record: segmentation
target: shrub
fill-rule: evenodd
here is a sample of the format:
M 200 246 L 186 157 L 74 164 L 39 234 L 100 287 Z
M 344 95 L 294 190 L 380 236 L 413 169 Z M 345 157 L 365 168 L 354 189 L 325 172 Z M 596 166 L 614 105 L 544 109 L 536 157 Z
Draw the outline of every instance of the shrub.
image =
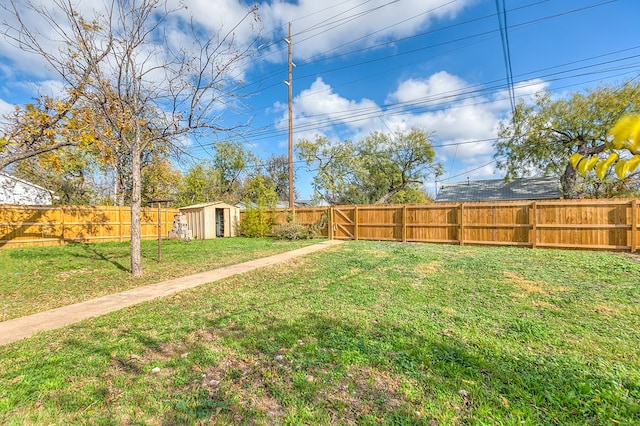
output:
M 241 235 L 252 237 L 264 237 L 270 235 L 273 220 L 271 215 L 266 208 L 250 208 L 245 211 L 244 216 L 239 225 L 239 231 Z
M 306 226 L 297 222 L 293 222 L 279 223 L 273 226 L 272 231 L 272 235 L 277 238 L 290 240 L 305 239 L 310 238 L 310 234 Z

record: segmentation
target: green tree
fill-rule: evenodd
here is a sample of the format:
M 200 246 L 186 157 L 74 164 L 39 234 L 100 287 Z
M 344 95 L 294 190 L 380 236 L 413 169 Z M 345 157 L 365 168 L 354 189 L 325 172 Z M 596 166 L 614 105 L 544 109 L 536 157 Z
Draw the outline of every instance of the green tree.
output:
M 278 197 L 273 185 L 267 181 L 263 176 L 258 176 L 253 178 L 248 179 L 247 184 L 245 204 L 247 208 L 244 213 L 244 217 L 241 223 L 240 232 L 244 235 L 252 237 L 262 237 L 270 235 L 273 224 L 273 216 L 271 212 L 277 206 Z
M 212 164 L 218 175 L 220 180 L 220 196 L 229 201 L 236 202 L 242 200 L 242 183 L 250 168 L 254 167 L 256 162 L 256 158 L 250 150 L 245 149 L 241 142 L 234 141 L 224 141 L 213 144 L 214 154 Z
M 93 157 L 85 150 L 76 146 L 65 146 L 15 163 L 12 170 L 14 175 L 27 180 L 51 191 L 54 204 L 69 205 L 76 205 L 97 204 L 100 194 L 94 181 L 94 177 L 97 170 Z
M 246 186 L 245 200 L 249 203 L 265 207 L 274 208 L 276 207 L 278 200 L 278 196 L 274 184 L 264 177 L 260 175 L 255 177 L 247 179 Z
M 499 140 L 496 144 L 496 155 L 498 167 L 505 170 L 507 179 L 540 173 L 559 177 L 564 198 L 576 198 L 580 196 L 609 195 L 620 186 L 603 175 L 598 181 L 581 179 L 574 165 L 570 160 L 573 154 L 588 157 L 597 156 L 605 151 L 609 131 L 622 115 L 640 111 L 640 83 L 635 82 L 617 86 L 605 86 L 582 93 L 575 93 L 567 98 L 554 100 L 549 93 L 537 94 L 534 105 L 518 104 L 511 121 L 500 123 Z
M 172 162 L 158 154 L 152 156 L 151 161 L 142 169 L 142 197 L 144 202 L 149 202 L 152 200 L 175 200 L 177 195 L 182 176 L 181 172 L 173 167 Z
M 203 161 L 194 165 L 186 172 L 182 178 L 176 198 L 176 204 L 178 207 L 219 200 L 220 194 L 220 177 L 217 171 L 209 161 Z
M 124 149 L 130 161 L 131 181 L 131 274 L 142 274 L 141 241 L 142 163 L 143 152 L 158 142 L 205 132 L 210 135 L 231 130 L 237 126 L 222 126 L 221 113 L 240 96 L 243 84 L 234 77 L 234 71 L 249 55 L 250 46 L 241 47 L 236 43 L 234 35 L 238 25 L 255 14 L 255 8 L 251 8 L 238 24 L 224 31 L 213 32 L 178 14 L 188 8 L 183 3 L 175 7 L 165 0 L 107 1 L 89 10 L 90 16 L 84 16 L 77 3 L 69 0 L 58 0 L 42 5 L 36 2 L 11 0 L 3 9 L 2 32 L 7 40 L 18 48 L 41 57 L 66 86 L 70 100 L 50 114 L 43 124 L 34 128 L 33 137 L 15 140 L 16 135 L 1 139 L 0 149 L 10 145 L 26 146 L 31 140 L 41 144 L 47 137 L 52 124 L 56 126 L 77 102 L 92 110 L 106 131 L 105 139 Z M 193 45 L 176 47 L 175 32 L 180 30 L 195 36 Z M 43 145 L 49 150 L 56 146 L 58 139 Z M 36 155 L 40 149 L 27 149 L 26 155 Z M 51 48 L 51 42 L 59 42 L 58 48 Z M 70 138 L 61 138 L 63 143 Z
M 263 177 L 268 184 L 273 186 L 273 188 L 277 194 L 279 200 L 284 201 L 288 201 L 289 196 L 288 191 L 289 182 L 288 165 L 288 157 L 284 155 L 280 155 L 278 156 L 272 155 L 261 162 L 260 166 L 255 168 L 254 177 L 259 175 Z
M 349 140 L 339 143 L 334 143 L 324 137 L 317 137 L 315 141 L 303 140 L 297 143 L 300 158 L 317 171 L 313 182 L 314 190 L 330 203 L 337 204 L 379 204 L 393 202 L 393 197 L 404 191 L 414 190 L 421 185 L 428 176 L 440 173 L 441 167 L 435 160 L 435 154 L 430 141 L 430 136 L 422 130 L 414 128 L 407 132 L 398 132 L 391 134 L 374 132 L 358 143 Z
M 408 186 L 404 189 L 398 192 L 391 197 L 388 202 L 391 204 L 424 204 L 433 202 L 433 198 L 429 195 L 426 192 L 421 185 L 414 184 Z

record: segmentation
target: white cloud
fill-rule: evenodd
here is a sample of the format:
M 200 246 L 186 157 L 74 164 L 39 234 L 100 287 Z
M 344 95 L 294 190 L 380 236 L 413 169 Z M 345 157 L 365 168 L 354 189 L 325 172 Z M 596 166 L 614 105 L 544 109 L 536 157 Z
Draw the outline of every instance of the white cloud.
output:
M 474 86 L 457 76 L 444 72 L 438 72 L 421 79 L 409 79 L 399 83 L 396 90 L 387 96 L 387 102 L 410 103 L 411 108 L 398 112 L 397 105 L 388 110 L 368 99 L 352 100 L 341 95 L 319 77 L 310 87 L 304 90 L 294 99 L 295 123 L 294 128 L 304 128 L 302 132 L 296 131 L 297 137 L 311 137 L 320 130 L 329 136 L 337 136 L 337 140 L 350 138 L 357 140 L 374 130 L 386 132 L 418 127 L 436 134 L 434 141 L 438 160 L 443 164 L 447 175 L 463 175 L 476 179 L 501 177 L 501 171 L 496 170 L 493 160 L 494 150 L 493 144 L 497 135 L 499 121 L 508 117 L 510 110 L 507 91 L 487 92 L 484 88 Z M 516 96 L 529 97 L 546 86 L 546 82 L 539 80 L 522 83 L 516 87 Z M 285 128 L 287 123 L 285 105 L 278 105 L 284 112 L 279 128 Z M 414 109 L 413 101 L 420 102 L 420 109 Z M 465 92 L 465 96 L 455 96 Z
M 58 80 L 47 79 L 49 80 L 43 80 L 36 82 L 33 81 L 17 83 L 15 87 L 21 87 L 26 89 L 30 92 L 37 96 L 49 96 L 54 98 L 63 96 L 65 88 L 64 84 Z
M 440 71 L 425 79 L 417 79 L 411 78 L 400 83 L 397 90 L 388 97 L 388 102 L 409 103 L 418 102 L 422 105 L 435 105 L 452 102 L 458 98 L 463 92 L 467 85 L 463 80 L 456 76 L 450 74 L 445 71 Z
M 7 102 L 2 99 L 0 99 L 0 117 L 4 117 L 6 115 L 10 114 L 14 109 L 14 105 Z
M 303 90 L 293 100 L 294 121 L 295 135 L 296 139 L 307 138 L 314 138 L 316 134 L 335 134 L 339 133 L 338 127 L 346 128 L 348 133 L 357 134 L 370 127 L 372 122 L 378 120 L 376 116 L 382 114 L 382 108 L 373 101 L 365 98 L 357 101 L 347 99 L 334 92 L 333 88 L 318 77 L 308 89 Z M 288 113 L 285 105 L 277 103 L 274 108 L 283 111 L 282 117 L 276 124 L 276 128 L 283 129 L 288 126 Z
M 514 92 L 516 103 L 523 101 L 526 103 L 532 103 L 536 94 L 547 89 L 549 87 L 549 83 L 540 79 L 534 79 L 525 81 L 514 84 Z M 509 91 L 506 88 L 495 93 L 492 97 L 492 102 L 491 107 L 497 110 L 509 110 L 511 107 Z
M 267 56 L 269 60 L 283 60 L 286 50 L 279 41 L 284 37 L 287 23 L 294 22 L 294 56 L 306 58 L 326 52 L 330 54 L 369 46 L 413 35 L 426 29 L 436 20 L 452 18 L 475 0 L 404 0 L 400 3 L 388 0 L 329 0 L 321 2 L 314 0 L 301 0 L 294 2 L 283 0 L 266 0 L 258 4 L 257 19 L 251 16 L 238 26 L 251 6 L 242 0 L 169 0 L 168 8 L 178 12 L 165 21 L 168 37 L 168 47 L 190 49 L 197 46 L 193 33 L 186 27 L 192 17 L 202 34 L 208 34 L 219 30 L 221 35 L 230 32 L 239 46 L 249 46 L 260 35 L 275 43 L 269 48 L 279 54 Z M 51 72 L 42 58 L 25 52 L 8 43 L 0 43 L 0 70 L 8 80 L 28 77 L 36 81 L 59 77 Z M 27 26 L 38 29 L 46 43 L 43 47 L 50 52 L 56 52 L 61 46 L 54 41 L 60 39 L 55 31 L 69 31 L 65 26 L 67 19 L 44 0 L 40 0 L 54 16 L 57 28 L 42 24 L 42 20 L 37 14 L 26 9 L 24 4 L 17 2 Z M 91 17 L 97 8 L 93 2 L 80 2 L 75 5 L 85 17 Z M 244 79 L 244 74 L 253 64 L 249 61 L 245 61 L 233 68 L 235 79 Z M 162 62 L 162 58 L 155 57 L 155 51 L 147 59 L 146 65 L 151 68 Z M 8 0 L 0 0 L 0 6 L 10 7 Z M 154 73 L 153 78 L 160 82 L 161 75 Z M 164 43 L 150 47 L 164 49 Z M 437 86 L 430 89 L 437 91 Z
M 195 49 L 195 54 L 199 54 L 200 42 L 209 36 L 217 33 L 227 43 L 233 40 L 240 50 L 244 50 L 252 41 L 260 24 L 251 15 L 243 21 L 251 7 L 238 0 L 169 0 L 168 10 L 174 11 L 163 22 L 158 31 L 165 31 L 167 37 L 166 44 L 162 34 L 138 51 L 138 61 L 147 72 L 145 76 L 155 83 L 160 83 L 166 78 L 163 72 L 168 56 L 168 47 L 176 51 L 187 51 Z M 0 72 L 5 78 L 5 83 L 26 78 L 36 82 L 41 81 L 32 85 L 34 95 L 39 94 L 38 89 L 50 84 L 51 79 L 62 79 L 58 73 L 52 69 L 43 57 L 16 47 L 16 41 L 0 43 Z M 31 29 L 41 45 L 42 51 L 55 52 L 67 49 L 64 40 L 73 37 L 73 33 L 69 28 L 67 16 L 57 7 L 44 0 L 40 0 L 42 6 L 35 0 L 34 7 L 46 10 L 49 18 L 45 19 L 22 2 L 15 2 L 22 20 L 27 28 Z M 98 13 L 104 17 L 104 12 L 94 2 L 75 2 L 74 7 L 87 21 L 91 21 Z M 230 69 L 236 78 L 242 79 L 244 72 L 251 64 L 248 60 Z M 230 59 L 229 53 L 222 49 L 218 51 L 218 63 Z M 0 0 L 0 6 L 12 10 L 8 0 Z M 12 20 L 11 13 L 4 13 L 3 18 L 7 23 Z M 190 28 L 191 17 L 196 25 L 196 32 Z M 9 30 L 16 37 L 19 32 Z
M 320 2 L 316 0 L 300 0 L 294 3 L 282 0 L 263 2 L 260 6 L 259 13 L 267 31 L 273 31 L 276 38 L 284 36 L 288 21 L 293 23 L 295 55 L 300 58 L 309 58 L 315 55 L 350 50 L 358 47 L 369 46 L 403 37 L 413 35 L 417 32 L 426 29 L 434 20 L 453 17 L 475 0 L 450 1 L 446 0 L 405 0 L 401 2 L 385 0 L 372 0 L 365 2 L 361 0 L 328 0 Z

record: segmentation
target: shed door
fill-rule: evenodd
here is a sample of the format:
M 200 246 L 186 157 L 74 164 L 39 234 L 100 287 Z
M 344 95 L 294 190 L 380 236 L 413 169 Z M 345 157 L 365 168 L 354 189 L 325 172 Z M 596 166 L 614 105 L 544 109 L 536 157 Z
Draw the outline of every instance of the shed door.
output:
M 216 209 L 216 236 L 219 237 L 224 237 L 224 209 Z

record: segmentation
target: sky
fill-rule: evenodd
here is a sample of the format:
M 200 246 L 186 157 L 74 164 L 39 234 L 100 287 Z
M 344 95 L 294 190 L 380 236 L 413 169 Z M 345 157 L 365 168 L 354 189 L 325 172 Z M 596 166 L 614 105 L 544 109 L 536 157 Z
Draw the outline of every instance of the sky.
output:
M 432 142 L 445 174 L 436 180 L 430 176 L 424 187 L 433 196 L 440 185 L 449 182 L 503 178 L 503 172 L 497 169 L 494 146 L 500 121 L 509 120 L 512 100 L 530 102 L 537 91 L 548 90 L 557 99 L 573 93 L 640 77 L 640 34 L 638 30 L 639 0 L 328 0 L 268 1 L 257 3 L 257 18 L 245 22 L 234 30 L 239 45 L 256 48 L 254 57 L 234 70 L 249 95 L 242 108 L 226 111 L 227 119 L 248 124 L 238 136 L 250 151 L 263 158 L 288 153 L 287 66 L 287 30 L 291 22 L 293 62 L 293 140 L 312 139 L 320 134 L 337 143 L 346 139 L 357 140 L 374 131 L 393 132 L 418 127 L 433 135 Z M 6 112 L 42 93 L 56 93 L 64 85 L 34 56 L 3 42 L 0 46 L 0 112 Z M 187 10 L 207 31 L 234 28 L 250 5 L 239 0 L 183 0 Z M 301 199 L 311 198 L 313 171 L 295 159 L 296 187 Z M 180 164 L 182 168 L 213 155 L 209 144 L 200 140 L 186 143 L 187 159 Z M 188 43 L 189 34 L 177 34 L 174 43 Z M 9 0 L 0 0 L 0 5 L 7 6 Z

